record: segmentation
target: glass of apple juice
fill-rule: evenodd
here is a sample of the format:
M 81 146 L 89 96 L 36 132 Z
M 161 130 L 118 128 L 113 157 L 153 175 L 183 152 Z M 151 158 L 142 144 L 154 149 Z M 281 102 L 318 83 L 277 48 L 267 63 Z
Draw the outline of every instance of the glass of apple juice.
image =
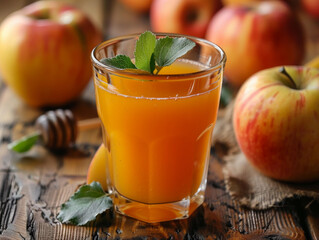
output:
M 219 104 L 223 73 L 226 57 L 222 49 L 216 45 L 206 40 L 189 36 L 185 37 L 194 42 L 196 46 L 168 67 L 163 67 L 157 75 L 148 74 L 130 69 L 122 69 L 102 64 L 101 59 L 114 57 L 118 55 L 126 55 L 134 62 L 135 45 L 139 36 L 137 34 L 120 37 L 103 42 L 94 49 L 91 56 L 93 67 L 97 110 L 102 123 L 103 135 L 103 140 L 108 153 L 107 166 L 107 175 L 109 190 L 112 194 L 116 211 L 139 220 L 151 223 L 186 218 L 199 206 L 203 203 L 210 153 L 212 132 L 216 121 Z M 182 36 L 171 34 L 156 34 L 156 39 L 162 38 L 166 36 L 173 38 Z

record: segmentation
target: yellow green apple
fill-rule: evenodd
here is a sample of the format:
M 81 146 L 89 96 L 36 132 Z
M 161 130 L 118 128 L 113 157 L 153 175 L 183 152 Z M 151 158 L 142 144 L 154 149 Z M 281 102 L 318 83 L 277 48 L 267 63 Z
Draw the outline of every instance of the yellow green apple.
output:
M 99 182 L 104 190 L 107 190 L 107 180 L 106 176 L 107 170 L 107 160 L 108 156 L 107 155 L 107 151 L 103 144 L 102 143 L 94 155 L 89 166 L 87 174 L 87 184 L 89 184 L 93 182 L 93 181 L 98 182 Z
M 190 35 L 198 37 L 204 37 L 207 29 L 208 24 L 215 13 L 220 9 L 221 5 L 220 0 L 154 0 L 150 11 L 150 15 L 151 27 L 154 32 L 165 32 L 183 34 Z
M 284 67 L 276 67 L 260 71 L 248 79 L 241 87 L 236 98 L 233 115 L 233 124 L 236 138 L 241 149 L 249 162 L 263 174 L 272 178 L 285 181 L 296 182 L 305 182 L 319 180 L 319 73 L 319 69 L 300 66 L 288 66 Z
M 80 10 L 61 2 L 51 1 L 39 1 L 29 5 L 24 8 L 9 15 L 2 23 L 0 27 L 0 72 L 7 85 L 12 88 L 17 95 L 28 104 L 35 107 L 54 106 L 63 105 L 77 98 L 88 83 L 92 75 L 90 56 L 91 51 L 101 40 L 101 33 L 93 24 L 89 18 Z
M 223 8 L 213 17 L 208 27 L 206 38 L 211 41 L 222 47 L 226 53 L 228 62 L 225 71 L 225 75 L 229 82 L 235 87 L 240 87 L 245 80 L 255 73 L 263 69 L 281 65 L 298 65 L 302 63 L 305 52 L 305 39 L 302 26 L 298 18 L 289 6 L 285 3 L 281 1 L 262 1 L 258 2 L 251 2 L 239 5 L 230 5 Z

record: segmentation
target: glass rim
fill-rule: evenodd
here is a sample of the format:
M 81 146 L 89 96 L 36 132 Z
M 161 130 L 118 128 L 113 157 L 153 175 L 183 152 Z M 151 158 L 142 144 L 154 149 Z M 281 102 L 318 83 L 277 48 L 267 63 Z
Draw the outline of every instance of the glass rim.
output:
M 178 79 L 182 77 L 185 78 L 193 78 L 197 76 L 202 76 L 210 73 L 215 71 L 220 68 L 224 67 L 227 58 L 225 52 L 221 47 L 214 43 L 206 39 L 201 38 L 187 35 L 171 33 L 159 33 L 155 32 L 156 37 L 163 37 L 167 36 L 172 37 L 184 37 L 189 39 L 193 41 L 197 44 L 199 43 L 203 43 L 217 50 L 221 57 L 219 62 L 211 66 L 199 71 L 189 73 L 173 74 L 169 74 L 151 75 L 153 81 L 157 79 L 163 79 L 168 77 L 174 79 L 174 78 Z M 141 33 L 132 33 L 134 34 L 129 34 L 116 37 L 106 40 L 95 46 L 91 52 L 91 59 L 93 66 L 104 69 L 116 75 L 124 75 L 127 77 L 137 79 L 141 76 L 147 77 L 150 74 L 143 74 L 136 72 L 132 72 L 122 69 L 106 65 L 102 63 L 97 59 L 95 55 L 98 49 L 104 46 L 109 46 L 115 43 L 119 42 L 123 40 L 136 39 L 140 36 Z

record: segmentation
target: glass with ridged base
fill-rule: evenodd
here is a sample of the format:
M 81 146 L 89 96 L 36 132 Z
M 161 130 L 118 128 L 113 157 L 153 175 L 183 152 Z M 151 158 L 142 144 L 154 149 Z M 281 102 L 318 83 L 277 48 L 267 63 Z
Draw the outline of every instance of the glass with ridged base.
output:
M 134 61 L 134 47 L 139 35 L 129 35 L 106 41 L 95 48 L 92 53 L 97 110 L 103 126 L 104 144 L 107 150 L 107 175 L 109 190 L 112 194 L 115 208 L 117 212 L 146 222 L 158 222 L 186 218 L 199 206 L 203 203 L 209 160 L 212 134 L 217 116 L 222 80 L 223 71 L 226 58 L 222 49 L 210 42 L 200 38 L 188 37 L 197 44 L 192 50 L 169 66 L 162 69 L 159 75 L 143 74 L 138 72 L 122 70 L 104 65 L 99 60 L 122 54 L 127 55 Z M 163 37 L 163 34 L 156 34 L 157 38 Z M 180 37 L 180 35 L 170 35 L 170 37 Z

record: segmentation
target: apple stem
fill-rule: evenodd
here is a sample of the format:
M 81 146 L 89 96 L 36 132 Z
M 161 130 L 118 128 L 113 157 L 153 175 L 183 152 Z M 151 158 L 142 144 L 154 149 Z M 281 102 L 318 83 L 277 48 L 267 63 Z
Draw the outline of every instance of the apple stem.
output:
M 297 89 L 297 86 L 295 82 L 286 70 L 284 66 L 282 66 L 279 70 L 279 72 L 285 75 L 289 80 L 293 86 L 291 86 L 295 89 Z

